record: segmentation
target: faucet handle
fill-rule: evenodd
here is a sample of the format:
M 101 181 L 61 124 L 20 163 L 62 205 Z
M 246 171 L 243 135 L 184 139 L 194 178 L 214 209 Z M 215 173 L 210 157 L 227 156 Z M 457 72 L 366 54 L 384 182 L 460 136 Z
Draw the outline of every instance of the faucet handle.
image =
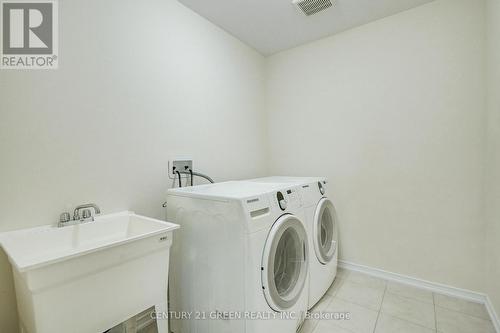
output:
M 70 221 L 71 220 L 70 213 L 66 212 L 63 212 L 60 216 L 59 222 L 62 223 L 66 223 Z
M 91 218 L 92 215 L 90 209 L 84 209 L 82 212 L 82 218 L 85 219 Z

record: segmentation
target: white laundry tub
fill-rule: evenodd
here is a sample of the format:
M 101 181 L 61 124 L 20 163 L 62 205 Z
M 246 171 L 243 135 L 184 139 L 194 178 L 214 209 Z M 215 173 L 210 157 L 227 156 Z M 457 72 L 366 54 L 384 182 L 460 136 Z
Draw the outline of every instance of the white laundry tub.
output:
M 100 333 L 154 305 L 157 311 L 167 311 L 167 294 L 169 253 L 172 242 L 172 231 L 178 228 L 178 225 L 137 215 L 130 211 L 96 217 L 94 222 L 63 227 L 45 226 L 0 234 L 0 243 L 7 254 L 12 265 L 22 333 Z M 168 333 L 167 321 L 158 321 L 159 332 Z

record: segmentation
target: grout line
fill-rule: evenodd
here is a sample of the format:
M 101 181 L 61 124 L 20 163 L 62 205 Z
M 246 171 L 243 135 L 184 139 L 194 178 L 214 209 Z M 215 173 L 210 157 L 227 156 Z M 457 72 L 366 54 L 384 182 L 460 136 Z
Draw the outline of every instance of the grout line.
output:
M 434 332 L 436 331 L 435 329 L 431 329 L 431 328 L 420 323 L 417 323 L 413 321 L 410 321 L 407 319 L 396 316 L 396 315 L 384 313 L 384 316 L 398 320 L 414 326 L 417 326 L 428 331 L 430 330 Z
M 433 304 L 433 301 L 432 303 L 413 297 L 405 295 L 402 295 L 396 292 L 389 291 L 386 293 L 390 294 L 395 297 L 413 302 L 420 303 L 420 304 L 429 305 Z
M 375 324 L 373 331 L 373 333 L 375 333 L 378 323 L 379 318 L 381 313 L 383 304 L 387 290 L 388 286 L 388 282 L 386 281 L 385 281 L 385 285 L 384 292 L 380 306 Z

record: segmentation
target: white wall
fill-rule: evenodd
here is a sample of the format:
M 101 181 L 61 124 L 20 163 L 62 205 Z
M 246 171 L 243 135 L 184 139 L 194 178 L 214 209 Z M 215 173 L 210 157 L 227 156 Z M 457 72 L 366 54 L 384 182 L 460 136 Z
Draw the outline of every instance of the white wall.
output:
M 500 62 L 500 0 L 487 0 L 487 57 L 488 61 L 487 65 L 488 99 L 488 150 L 486 175 L 486 216 L 488 224 L 487 235 L 487 247 L 486 251 L 488 263 L 486 275 L 488 288 L 487 292 L 491 299 L 498 314 L 500 314 Z
M 191 154 L 197 168 L 220 180 L 254 177 L 266 174 L 328 175 L 341 221 L 343 259 L 451 285 L 477 290 L 484 287 L 485 230 L 482 202 L 483 158 L 488 158 L 486 197 L 488 201 L 488 291 L 500 310 L 498 240 L 500 236 L 499 213 L 491 203 L 499 202 L 500 128 L 498 89 L 499 29 L 498 0 L 489 0 L 490 72 L 489 127 L 488 141 L 485 135 L 485 33 L 483 0 L 442 0 L 264 59 L 253 51 L 173 0 L 123 1 L 81 1 L 60 1 L 60 69 L 56 71 L 0 71 L 0 232 L 55 222 L 60 212 L 82 202 L 95 201 L 106 212 L 130 209 L 154 217 L 162 217 L 164 192 L 171 184 L 166 175 L 167 159 L 174 155 Z M 10 267 L 4 254 L 0 252 L 0 332 L 15 332 L 17 326 Z M 489 143 L 489 154 L 485 156 L 485 142 Z
M 196 168 L 218 180 L 252 177 L 265 174 L 265 135 L 263 97 L 263 58 L 251 49 L 173 0 L 125 1 L 86 1 L 59 1 L 60 29 L 60 69 L 53 71 L 0 71 L 0 78 L 0 232 L 56 222 L 60 212 L 85 202 L 96 202 L 105 213 L 129 209 L 154 217 L 163 217 L 162 203 L 166 189 L 172 184 L 167 178 L 167 161 L 172 155 L 187 154 L 194 158 Z M 9 265 L 2 251 L 0 255 L 0 332 L 15 332 L 16 323 L 15 302 Z
M 485 83 L 484 70 L 484 2 L 475 0 L 440 0 L 322 40 L 275 55 L 267 60 L 267 100 L 271 171 L 275 174 L 306 175 L 314 174 L 329 176 L 331 193 L 339 211 L 342 259 L 437 282 L 474 290 L 482 289 L 484 226 L 482 212 L 482 170 L 485 140 L 484 135 Z

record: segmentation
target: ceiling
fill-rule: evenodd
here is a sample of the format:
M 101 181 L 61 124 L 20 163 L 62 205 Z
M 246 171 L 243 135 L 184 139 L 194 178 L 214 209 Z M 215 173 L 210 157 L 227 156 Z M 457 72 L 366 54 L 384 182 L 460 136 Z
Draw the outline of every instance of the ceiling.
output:
M 183 4 L 252 47 L 264 55 L 268 55 L 334 34 L 423 4 L 434 0 L 335 0 L 333 7 L 312 16 L 307 17 L 296 9 L 291 0 L 178 0 Z

